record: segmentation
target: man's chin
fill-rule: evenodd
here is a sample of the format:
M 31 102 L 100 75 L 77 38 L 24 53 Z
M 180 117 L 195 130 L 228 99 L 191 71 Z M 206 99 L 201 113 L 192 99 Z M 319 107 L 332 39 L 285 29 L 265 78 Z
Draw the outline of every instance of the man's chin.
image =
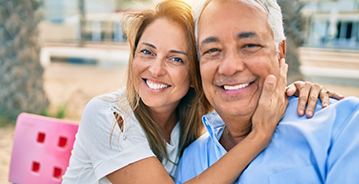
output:
M 246 117 L 250 116 L 250 118 L 253 114 L 255 109 L 255 107 L 245 106 L 235 107 L 227 106 L 223 106 L 219 109 L 214 108 L 221 117 L 225 117 L 238 118 Z

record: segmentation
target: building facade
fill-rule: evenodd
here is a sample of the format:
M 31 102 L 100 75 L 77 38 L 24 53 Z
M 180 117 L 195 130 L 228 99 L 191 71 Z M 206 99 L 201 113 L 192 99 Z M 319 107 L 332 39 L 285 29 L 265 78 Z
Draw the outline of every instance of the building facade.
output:
M 359 0 L 320 0 L 318 1 L 307 1 L 305 7 L 302 9 L 303 15 L 306 19 L 306 26 L 304 46 L 313 47 L 324 48 L 347 49 L 359 49 Z
M 133 7 L 148 7 L 152 1 L 148 0 L 140 0 L 136 1 L 128 0 L 83 0 L 84 8 L 84 17 L 85 21 L 84 28 L 84 33 L 85 41 L 90 42 L 125 42 L 126 40 L 122 29 L 121 20 L 123 10 Z M 81 36 L 80 21 L 81 17 L 79 9 L 79 4 L 80 0 L 42 0 L 41 4 L 43 15 L 43 20 L 40 26 L 40 29 L 42 33 L 42 40 L 46 41 L 63 42 L 76 42 L 80 40 Z

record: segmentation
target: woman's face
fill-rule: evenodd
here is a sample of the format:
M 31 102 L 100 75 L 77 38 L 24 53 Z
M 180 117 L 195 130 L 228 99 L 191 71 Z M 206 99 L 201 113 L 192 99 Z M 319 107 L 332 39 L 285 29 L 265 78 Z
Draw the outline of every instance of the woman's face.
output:
M 187 92 L 190 86 L 189 67 L 190 58 L 188 56 L 189 49 L 185 30 L 178 24 L 171 22 L 164 18 L 159 18 L 146 27 L 138 43 L 133 62 L 133 66 L 134 83 L 136 91 L 142 100 L 151 110 L 160 111 L 172 110 L 176 108 L 180 100 Z

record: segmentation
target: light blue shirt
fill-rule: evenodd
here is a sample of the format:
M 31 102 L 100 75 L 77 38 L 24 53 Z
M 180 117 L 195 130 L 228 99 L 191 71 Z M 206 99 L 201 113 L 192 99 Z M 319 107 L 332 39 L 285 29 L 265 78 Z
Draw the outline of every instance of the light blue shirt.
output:
M 268 183 L 275 184 L 286 184 L 290 183 L 307 184 L 325 183 L 336 184 L 359 184 L 359 99 L 354 97 L 348 97 L 340 101 L 331 100 L 331 105 L 323 109 L 318 101 L 315 114 L 313 118 L 300 117 L 297 113 L 298 98 L 291 97 L 285 116 L 279 123 L 275 131 L 271 142 L 266 149 L 261 152 L 249 165 L 235 183 L 242 184 L 264 184 Z M 178 168 L 177 173 L 176 182 L 181 183 L 186 182 L 202 172 L 223 156 L 226 152 L 219 141 L 225 127 L 225 125 L 222 120 L 216 112 L 212 112 L 202 117 L 208 132 L 202 136 L 185 149 Z

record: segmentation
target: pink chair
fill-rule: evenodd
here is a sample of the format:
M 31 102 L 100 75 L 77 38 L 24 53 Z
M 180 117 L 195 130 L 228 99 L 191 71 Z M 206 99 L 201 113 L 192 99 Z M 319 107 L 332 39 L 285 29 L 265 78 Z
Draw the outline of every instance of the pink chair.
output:
M 42 116 L 24 113 L 22 113 L 17 117 L 10 168 L 10 172 L 9 181 L 18 184 L 60 184 L 62 180 L 62 176 L 65 172 L 68 166 L 71 153 L 75 139 L 75 135 L 78 129 L 78 125 L 61 120 Z

